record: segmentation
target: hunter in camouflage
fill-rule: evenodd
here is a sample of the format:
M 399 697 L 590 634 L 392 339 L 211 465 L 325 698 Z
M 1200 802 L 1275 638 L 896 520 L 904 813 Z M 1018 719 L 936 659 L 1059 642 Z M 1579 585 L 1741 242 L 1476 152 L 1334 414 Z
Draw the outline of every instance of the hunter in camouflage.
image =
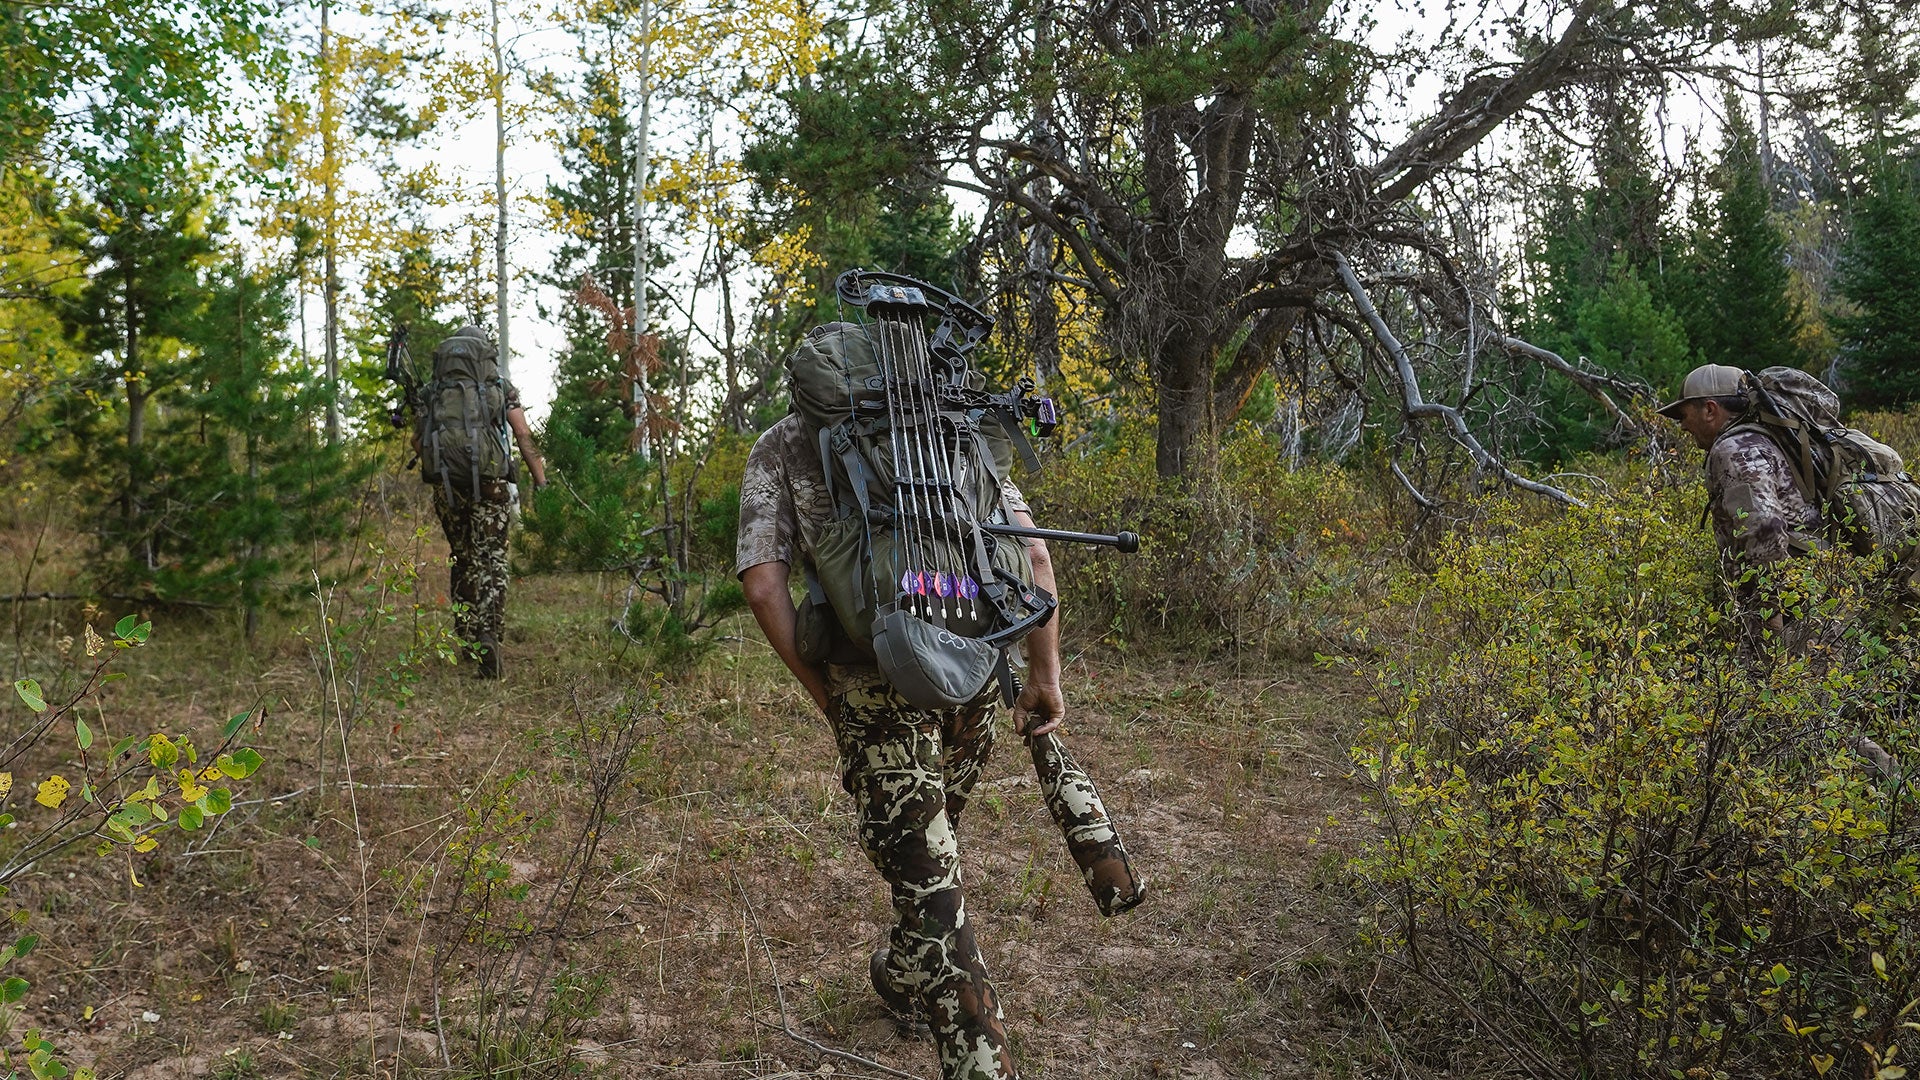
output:
M 450 549 L 450 598 L 455 606 L 455 635 L 467 644 L 465 654 L 476 662 L 476 675 L 481 678 L 499 678 L 502 670 L 501 646 L 509 572 L 507 545 L 513 507 L 510 480 L 478 477 L 457 482 L 452 476 L 428 482 L 435 511 Z M 546 484 L 545 464 L 535 445 L 517 388 L 501 378 L 500 415 L 480 418 L 485 426 L 501 425 L 511 435 L 536 489 Z M 491 356 L 492 345 L 483 327 L 468 324 L 451 337 L 479 340 Z M 416 427 L 413 451 L 423 458 L 428 452 Z M 508 475 L 513 476 L 508 456 Z
M 765 431 L 751 451 L 742 481 L 737 567 L 756 619 L 772 646 L 832 724 L 843 784 L 857 807 L 860 844 L 891 890 L 897 921 L 869 967 L 876 991 L 897 1013 L 918 1012 L 932 1030 L 944 1080 L 1009 1080 L 1017 1075 L 1008 1046 L 1003 1017 L 965 904 L 957 839 L 960 816 L 993 748 L 996 698 L 991 688 L 971 706 L 941 711 L 918 710 L 899 697 L 871 664 L 809 664 L 798 653 L 789 578 L 795 566 L 810 565 L 813 540 L 834 513 L 818 453 L 797 416 L 788 416 Z M 1057 631 L 1050 628 L 1026 639 L 1030 675 L 1014 714 L 1016 728 L 1035 735 L 1054 731 L 1064 710 L 1060 699 Z M 1044 546 L 1034 542 L 1035 577 L 1051 591 L 1054 585 Z M 1018 490 L 1008 483 L 1001 494 L 1016 519 L 1031 523 Z
M 1714 441 L 1707 455 L 1706 484 L 1716 541 L 1730 575 L 1736 578 L 1744 568 L 1755 568 L 1823 548 L 1821 515 L 1794 484 L 1791 466 L 1778 444 L 1767 433 L 1751 428 L 1740 428 L 1726 432 Z
M 1748 408 L 1744 370 L 1726 365 L 1705 365 L 1688 374 L 1681 398 L 1659 410 L 1679 420 L 1698 446 L 1707 451 L 1707 486 L 1710 513 L 1724 573 L 1744 601 L 1755 601 L 1760 577 L 1769 564 L 1824 548 L 1821 515 L 1795 485 L 1791 464 L 1780 446 L 1761 429 L 1737 425 Z M 1766 621 L 1773 630 L 1781 629 L 1781 616 L 1776 612 Z
M 1705 365 L 1687 375 L 1682 397 L 1659 411 L 1679 420 L 1698 446 L 1706 449 L 1709 508 L 1724 573 L 1741 601 L 1743 644 L 1753 658 L 1764 655 L 1763 643 L 1769 636 L 1782 641 L 1788 651 L 1804 650 L 1813 630 L 1810 619 L 1799 623 L 1788 621 L 1768 594 L 1765 572 L 1770 565 L 1827 548 L 1822 513 L 1795 484 L 1792 464 L 1779 444 L 1760 429 L 1740 424 L 1749 407 L 1746 391 L 1746 371 L 1723 365 Z M 1867 735 L 1846 735 L 1847 745 L 1883 775 L 1897 775 L 1897 762 Z
M 894 693 L 873 668 L 849 668 L 836 672 L 841 689 L 833 698 L 835 738 L 840 757 L 843 785 L 855 801 L 861 848 L 889 885 L 897 918 L 882 959 L 875 967 L 876 987 L 894 1004 L 920 1003 L 937 1045 L 944 1077 L 984 1080 L 1015 1075 L 1002 1016 L 968 918 L 960 877 L 958 835 L 960 815 L 988 760 L 994 741 L 994 699 L 990 696 L 975 706 L 932 713 L 914 709 Z

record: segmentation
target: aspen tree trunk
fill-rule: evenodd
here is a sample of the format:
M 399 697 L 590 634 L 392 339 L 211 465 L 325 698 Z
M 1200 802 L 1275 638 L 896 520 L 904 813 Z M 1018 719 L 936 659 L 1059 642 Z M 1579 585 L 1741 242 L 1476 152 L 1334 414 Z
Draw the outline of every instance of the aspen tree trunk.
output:
M 325 438 L 329 447 L 338 443 L 340 435 L 338 333 L 338 308 L 336 188 L 337 179 L 336 138 L 329 23 L 331 0 L 320 0 L 319 85 L 321 111 L 323 206 L 322 252 L 323 256 L 324 357 L 326 384 Z
M 139 351 L 139 328 L 135 297 L 135 270 L 130 261 L 123 269 L 124 357 L 122 367 L 127 399 L 127 420 L 126 437 L 128 453 L 127 487 L 122 503 L 123 520 L 130 529 L 137 520 L 141 499 L 144 431 L 148 393 Z M 152 555 L 143 536 L 136 540 L 130 553 L 138 561 L 150 565 Z
M 640 344 L 646 337 L 650 320 L 647 291 L 649 252 L 646 219 L 646 189 L 649 175 L 650 71 L 652 0 L 641 0 L 640 15 L 641 53 L 638 77 L 640 101 L 635 144 L 634 177 L 634 338 L 638 361 L 632 385 L 634 425 L 636 430 L 635 452 L 644 459 L 649 456 L 649 393 L 647 364 L 650 352 Z
M 1767 194 L 1769 207 L 1772 203 L 1773 156 L 1771 144 L 1769 99 L 1767 91 L 1765 41 L 1756 42 L 1756 60 L 1759 128 L 1758 132 L 1759 162 L 1762 186 Z
M 495 253 L 497 333 L 500 373 L 503 380 L 507 378 L 510 364 L 508 267 L 506 250 L 508 222 L 504 169 L 506 142 L 504 107 L 504 92 L 506 77 L 500 34 L 500 0 L 491 0 L 491 40 L 494 65 L 491 81 L 491 88 L 496 124 L 496 172 L 495 176 L 496 220 L 494 243 Z

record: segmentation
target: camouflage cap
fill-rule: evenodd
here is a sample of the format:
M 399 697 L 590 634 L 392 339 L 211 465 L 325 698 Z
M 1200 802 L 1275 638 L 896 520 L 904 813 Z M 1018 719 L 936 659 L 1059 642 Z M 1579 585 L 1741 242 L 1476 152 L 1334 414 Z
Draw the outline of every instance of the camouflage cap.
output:
M 1728 365 L 1709 364 L 1696 367 L 1685 378 L 1680 398 L 1658 409 L 1659 414 L 1677 418 L 1681 407 L 1689 401 L 1711 398 L 1741 396 L 1744 392 L 1744 381 L 1747 374 L 1743 369 Z

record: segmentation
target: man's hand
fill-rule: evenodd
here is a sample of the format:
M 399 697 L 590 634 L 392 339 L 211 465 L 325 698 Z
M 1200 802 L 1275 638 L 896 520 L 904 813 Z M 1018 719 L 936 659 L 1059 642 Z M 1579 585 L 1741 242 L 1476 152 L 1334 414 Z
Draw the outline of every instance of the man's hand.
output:
M 1035 682 L 1024 687 L 1016 699 L 1013 714 L 1014 727 L 1017 733 L 1029 739 L 1051 733 L 1059 727 L 1065 716 L 1064 698 L 1057 682 Z

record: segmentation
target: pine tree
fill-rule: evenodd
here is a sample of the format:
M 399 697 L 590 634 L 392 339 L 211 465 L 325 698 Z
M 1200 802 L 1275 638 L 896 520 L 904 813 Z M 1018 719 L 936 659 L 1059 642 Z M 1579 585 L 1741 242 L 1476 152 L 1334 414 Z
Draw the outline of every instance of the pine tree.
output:
M 53 402 L 38 425 L 39 447 L 75 485 L 80 522 L 95 538 L 87 575 L 102 590 L 243 606 L 250 616 L 297 579 L 324 545 L 345 535 L 353 519 L 344 506 L 359 476 L 344 445 L 328 445 L 317 431 L 328 389 L 297 362 L 288 335 L 291 272 L 248 271 L 220 242 L 225 220 L 214 209 L 176 133 L 157 125 L 125 135 L 115 156 L 94 160 L 94 197 L 75 216 L 94 264 L 87 285 L 62 314 L 70 330 L 93 356 L 92 371 Z
M 183 596 L 244 607 L 250 631 L 255 613 L 303 584 L 303 569 L 352 532 L 351 498 L 367 468 L 352 463 L 347 446 L 327 442 L 313 419 L 324 414 L 327 386 L 298 363 L 287 334 L 291 313 L 290 270 L 249 271 L 235 250 L 203 276 L 201 302 L 189 328 L 191 367 L 152 442 L 156 498 L 165 542 L 160 558 L 141 583 L 160 596 Z
M 577 122 L 562 134 L 560 151 L 571 180 L 548 185 L 549 210 L 567 227 L 546 281 L 568 299 L 558 313 L 566 331 L 565 351 L 558 356 L 554 398 L 547 423 L 550 432 L 559 424 L 601 452 L 616 453 L 626 451 L 633 424 L 623 402 L 628 380 L 608 342 L 607 317 L 592 304 L 595 290 L 616 309 L 630 311 L 633 305 L 633 157 L 627 152 L 632 136 L 618 78 L 606 64 L 589 62 L 578 100 L 572 103 Z
M 762 130 L 743 160 L 757 180 L 771 232 L 804 232 L 816 265 L 808 280 L 810 304 L 790 311 L 789 320 L 799 328 L 835 317 L 831 283 L 836 274 L 854 266 L 900 272 L 946 287 L 956 284 L 962 240 L 954 227 L 952 203 L 928 175 L 926 154 L 907 137 L 915 111 L 925 105 L 882 71 L 883 59 L 875 51 L 852 51 L 825 61 L 814 78 L 783 95 L 788 114 L 784 123 Z
M 96 359 L 80 396 L 69 395 L 52 418 L 68 435 L 67 471 L 112 489 L 96 524 L 103 561 L 107 577 L 120 581 L 158 568 L 161 540 L 151 479 L 153 468 L 148 445 L 153 403 L 190 375 L 189 355 L 180 345 L 202 300 L 199 275 L 214 253 L 209 206 L 193 178 L 179 131 L 143 123 L 124 123 L 115 154 L 98 154 L 90 164 L 92 199 L 75 215 L 93 265 L 85 290 L 63 310 L 64 321 Z
M 1595 103 L 1593 178 L 1586 185 L 1563 179 L 1549 187 L 1535 216 L 1534 238 L 1527 255 L 1538 286 L 1527 313 L 1526 334 L 1535 342 L 1568 357 L 1584 359 L 1613 374 L 1664 388 L 1687 368 L 1691 353 L 1686 333 L 1668 298 L 1670 283 L 1664 271 L 1675 245 L 1666 224 L 1667 191 L 1653 171 L 1640 101 L 1609 95 Z M 1558 380 L 1538 381 L 1540 449 L 1548 459 L 1604 448 L 1615 423 L 1589 397 Z
M 1843 339 L 1841 372 L 1847 384 L 1849 404 L 1856 407 L 1889 407 L 1920 401 L 1920 187 L 1913 162 L 1884 155 L 1873 169 L 1868 189 L 1853 207 L 1849 240 L 1842 254 L 1838 284 L 1841 293 L 1858 308 L 1857 313 L 1835 319 Z
M 1690 337 L 1703 361 L 1755 370 L 1771 366 L 1799 367 L 1809 360 L 1798 344 L 1800 317 L 1793 298 L 1785 237 L 1771 218 L 1770 199 L 1762 177 L 1757 136 L 1737 102 L 1728 101 L 1726 133 L 1717 172 L 1718 193 L 1709 226 L 1700 239 L 1694 258 L 1695 284 L 1683 311 Z

